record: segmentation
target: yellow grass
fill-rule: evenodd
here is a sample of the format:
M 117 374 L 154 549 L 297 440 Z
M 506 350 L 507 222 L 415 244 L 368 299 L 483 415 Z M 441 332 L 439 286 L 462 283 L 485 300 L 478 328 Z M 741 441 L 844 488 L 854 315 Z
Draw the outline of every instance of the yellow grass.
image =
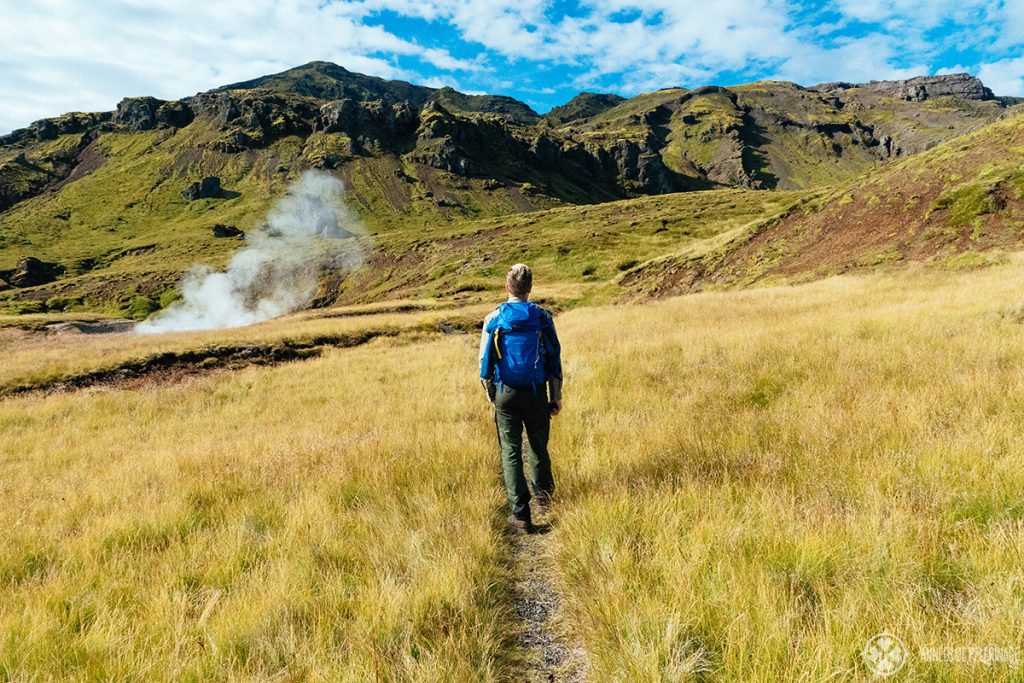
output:
M 835 278 L 799 287 L 703 294 L 651 304 L 573 310 L 558 318 L 567 374 L 565 411 L 554 424 L 555 527 L 541 542 L 554 559 L 568 627 L 585 645 L 592 681 L 870 680 L 859 653 L 869 637 L 886 629 L 902 638 L 912 654 L 901 680 L 1003 680 L 1021 675 L 1020 665 L 922 662 L 917 650 L 932 646 L 998 646 L 1024 657 L 1021 542 L 1024 538 L 1024 327 L 1017 321 L 1024 261 L 1017 256 L 1004 265 L 957 274 L 921 268 L 885 275 Z M 0 401 L 0 528 L 0 673 L 12 680 L 521 680 L 493 423 L 475 379 L 476 337 L 465 334 L 412 345 L 383 341 L 304 362 L 135 391 L 98 391 Z
M 136 392 L 87 391 L 43 399 L 9 400 L 0 410 L 0 458 L 3 466 L 0 559 L 0 673 L 14 680 L 375 680 L 490 680 L 507 649 L 499 519 L 501 499 L 489 442 L 478 432 L 485 407 L 447 378 L 463 374 L 462 355 L 375 344 L 303 364 L 241 372 L 224 379 Z
M 88 334 L 46 335 L 0 326 L 0 353 L 5 354 L 5 361 L 0 367 L 0 390 L 20 386 L 31 386 L 48 381 L 113 367 L 125 362 L 148 358 L 164 353 L 221 346 L 276 343 L 283 340 L 306 341 L 322 337 L 357 338 L 364 333 L 393 334 L 416 332 L 440 332 L 439 324 L 443 321 L 456 321 L 481 318 L 494 307 L 490 304 L 443 307 L 415 301 L 379 305 L 344 307 L 306 312 L 246 327 L 223 330 L 155 335 L 142 335 L 129 332 L 108 335 Z M 415 310 L 403 313 L 388 310 L 397 306 L 409 307 Z

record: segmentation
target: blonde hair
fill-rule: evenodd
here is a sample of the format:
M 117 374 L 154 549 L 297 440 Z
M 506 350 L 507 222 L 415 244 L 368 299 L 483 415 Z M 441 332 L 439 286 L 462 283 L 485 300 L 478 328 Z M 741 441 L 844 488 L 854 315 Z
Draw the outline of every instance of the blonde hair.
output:
M 510 267 L 505 280 L 510 293 L 516 296 L 523 296 L 529 293 L 532 289 L 532 271 L 526 264 L 518 263 Z

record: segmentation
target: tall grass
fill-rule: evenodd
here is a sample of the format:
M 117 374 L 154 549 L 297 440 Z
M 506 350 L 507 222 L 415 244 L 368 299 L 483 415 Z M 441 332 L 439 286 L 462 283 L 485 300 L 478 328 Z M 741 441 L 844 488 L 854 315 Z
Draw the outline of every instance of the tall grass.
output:
M 836 278 L 798 287 L 697 295 L 650 304 L 573 310 L 558 317 L 567 373 L 565 411 L 556 419 L 552 451 L 558 488 L 553 529 L 541 542 L 555 558 L 567 623 L 587 649 L 592 681 L 861 680 L 870 678 L 859 655 L 868 638 L 886 629 L 900 637 L 911 651 L 904 679 L 958 681 L 1020 677 L 1015 666 L 922 662 L 920 647 L 996 645 L 1024 654 L 1021 542 L 1024 538 L 1024 328 L 1016 319 L 1024 261 L 1016 256 L 1006 265 L 953 274 L 920 268 L 884 275 Z M 0 401 L 0 636 L 0 680 L 520 680 L 498 464 L 489 412 L 474 378 L 474 334 L 408 345 L 378 343 L 287 366 L 249 370 L 183 385 Z
M 1024 656 L 1024 595 L 1020 587 L 1024 529 L 1024 328 L 1006 314 L 1021 297 L 1021 261 L 1011 266 L 955 277 L 923 271 L 867 278 L 838 278 L 803 287 L 693 296 L 652 305 L 567 316 L 561 321 L 568 366 L 566 410 L 553 448 L 563 498 L 555 543 L 572 619 L 584 635 L 595 680 L 857 680 L 869 678 L 859 654 L 870 637 L 886 630 L 900 637 L 911 652 L 907 678 L 921 680 L 1005 679 L 1022 672 L 1014 666 L 921 662 L 917 650 L 934 646 L 1000 646 Z
M 463 375 L 461 347 L 449 344 L 442 355 L 412 347 L 362 348 L 272 370 L 243 371 L 225 379 L 135 392 L 88 391 L 42 399 L 9 400 L 0 407 L 0 496 L 0 669 L 0 680 L 352 680 L 493 680 L 508 669 L 508 606 L 504 601 L 504 545 L 499 541 L 501 495 L 490 441 L 480 435 L 481 397 L 446 379 Z

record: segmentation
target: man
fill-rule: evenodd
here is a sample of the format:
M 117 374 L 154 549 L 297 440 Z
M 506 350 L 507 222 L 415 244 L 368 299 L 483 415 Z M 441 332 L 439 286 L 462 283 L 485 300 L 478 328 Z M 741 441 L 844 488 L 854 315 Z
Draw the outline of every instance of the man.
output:
M 523 470 L 523 428 L 527 435 L 531 474 L 530 484 L 539 507 L 546 508 L 554 489 L 548 447 L 550 418 L 561 411 L 562 373 L 559 344 L 552 317 L 547 311 L 528 301 L 532 286 L 532 271 L 524 264 L 515 264 L 508 271 L 505 287 L 509 300 L 485 318 L 479 356 L 481 382 L 495 408 L 495 416 L 505 484 L 511 512 L 507 522 L 515 533 L 528 533 L 532 530 L 531 495 Z

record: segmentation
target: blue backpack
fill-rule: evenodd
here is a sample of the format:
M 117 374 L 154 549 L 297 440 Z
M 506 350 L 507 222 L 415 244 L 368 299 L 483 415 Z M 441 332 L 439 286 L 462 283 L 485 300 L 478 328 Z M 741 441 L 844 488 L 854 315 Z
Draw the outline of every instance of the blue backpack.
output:
M 540 307 L 528 302 L 508 302 L 499 307 L 497 315 L 491 320 L 486 329 L 490 335 L 489 354 L 495 363 L 496 382 L 509 387 L 541 386 L 547 379 L 545 357 L 546 351 L 543 335 L 544 329 L 551 325 L 550 316 Z

